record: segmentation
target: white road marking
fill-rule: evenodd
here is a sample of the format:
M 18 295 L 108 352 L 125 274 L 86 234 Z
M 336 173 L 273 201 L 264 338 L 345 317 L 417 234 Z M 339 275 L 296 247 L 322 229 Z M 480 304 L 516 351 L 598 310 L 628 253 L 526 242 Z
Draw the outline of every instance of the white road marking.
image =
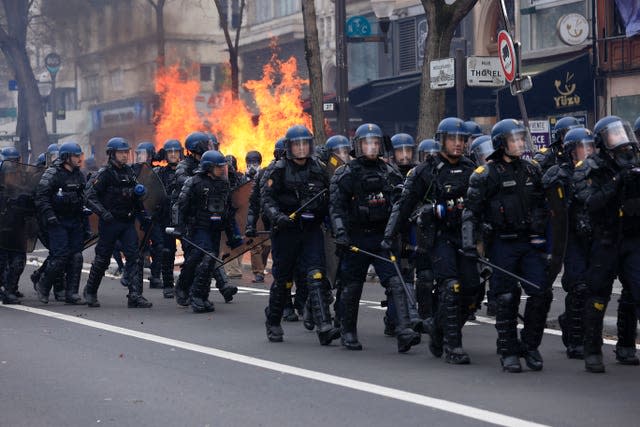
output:
M 18 305 L 8 305 L 3 307 L 48 317 L 155 343 L 208 355 L 219 358 L 272 371 L 309 379 L 329 384 L 431 408 L 492 424 L 503 426 L 541 427 L 545 425 L 491 411 L 446 400 L 356 380 L 261 359 L 227 351 L 186 342 L 120 327 L 108 324 L 36 308 Z

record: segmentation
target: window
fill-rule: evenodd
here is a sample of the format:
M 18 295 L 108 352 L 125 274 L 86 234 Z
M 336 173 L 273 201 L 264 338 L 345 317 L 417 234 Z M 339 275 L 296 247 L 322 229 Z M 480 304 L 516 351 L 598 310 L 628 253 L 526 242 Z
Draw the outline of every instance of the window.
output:
M 632 123 L 636 120 L 636 116 L 635 112 L 640 111 L 640 95 L 630 95 L 628 96 L 620 96 L 611 98 L 611 113 L 620 117 Z
M 100 98 L 99 81 L 99 75 L 96 74 L 92 75 L 88 75 L 85 79 L 85 90 L 84 99 L 89 100 L 96 100 Z
M 557 48 L 566 46 L 561 40 L 558 35 L 557 26 L 558 21 L 561 17 L 570 13 L 577 13 L 587 17 L 586 0 L 523 0 L 521 3 L 521 39 L 524 51 L 534 51 Z
M 286 16 L 299 12 L 301 9 L 301 4 L 299 0 L 255 0 L 255 23 L 260 23 Z
M 111 71 L 110 74 L 111 89 L 114 91 L 122 91 L 123 89 L 123 71 L 120 69 L 116 69 L 118 70 Z
M 200 65 L 200 81 L 205 82 L 213 81 L 212 80 L 212 66 L 210 65 Z
M 416 35 L 416 21 L 414 17 L 409 19 L 398 22 L 398 69 L 400 74 L 410 72 L 415 72 L 417 68 L 417 59 L 416 50 L 418 41 Z

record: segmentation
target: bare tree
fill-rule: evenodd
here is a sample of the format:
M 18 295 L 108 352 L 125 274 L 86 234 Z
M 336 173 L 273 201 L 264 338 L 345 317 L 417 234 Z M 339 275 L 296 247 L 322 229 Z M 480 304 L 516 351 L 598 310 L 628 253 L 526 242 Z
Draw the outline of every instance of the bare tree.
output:
M 476 4 L 478 0 L 458 0 L 448 6 L 444 0 L 421 0 L 426 13 L 428 27 L 428 31 L 425 46 L 425 52 L 422 73 L 417 132 L 418 140 L 432 137 L 439 121 L 445 113 L 445 92 L 441 90 L 431 90 L 430 85 L 430 76 L 429 61 L 449 56 L 450 46 L 455 30 L 462 20 Z
M 323 98 L 322 69 L 315 5 L 314 0 L 302 0 L 302 9 L 305 37 L 305 55 L 309 73 L 309 78 L 313 131 L 316 145 L 323 145 L 326 139 L 324 128 L 323 111 Z
M 5 21 L 0 26 L 0 47 L 18 82 L 19 90 L 18 119 L 16 133 L 20 138 L 20 148 L 23 152 L 23 157 L 26 153 L 26 140 L 30 140 L 32 149 L 35 153 L 45 151 L 48 144 L 48 140 L 42 103 L 36 80 L 30 62 L 26 47 L 27 37 L 27 28 L 29 20 L 29 11 L 34 1 L 14 0 L 2 0 Z
M 245 7 L 245 0 L 240 0 L 236 30 L 234 39 L 232 40 L 229 27 L 228 14 L 228 10 L 225 10 L 225 6 L 227 6 L 227 2 L 222 0 L 213 0 L 218 12 L 220 24 L 224 34 L 229 53 L 229 59 L 231 75 L 231 89 L 233 99 L 237 99 L 239 94 L 240 81 L 239 80 L 239 64 L 238 60 L 239 54 L 238 48 L 241 29 L 242 25 L 243 15 Z
M 165 59 L 166 54 L 165 47 L 166 41 L 164 23 L 164 7 L 166 3 L 166 0 L 147 0 L 148 2 L 153 8 L 155 12 L 156 22 L 156 36 L 157 56 L 156 61 L 158 70 L 164 69 L 166 64 Z

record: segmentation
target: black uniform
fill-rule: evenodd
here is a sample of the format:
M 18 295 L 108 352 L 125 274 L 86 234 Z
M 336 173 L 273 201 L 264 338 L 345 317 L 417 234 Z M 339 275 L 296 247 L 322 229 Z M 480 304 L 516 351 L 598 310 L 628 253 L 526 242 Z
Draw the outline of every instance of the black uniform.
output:
M 163 294 L 165 298 L 173 298 L 174 292 L 174 277 L 173 273 L 175 260 L 176 246 L 176 240 L 174 236 L 171 236 L 163 232 L 163 238 L 161 268 L 163 287 Z M 171 195 L 178 191 L 176 175 L 177 165 L 167 164 L 169 165 L 155 167 L 154 172 L 158 175 L 164 186 L 167 195 Z M 171 217 L 171 200 L 168 198 L 157 215 L 158 224 L 161 231 L 172 224 Z
M 84 292 L 89 306 L 99 306 L 97 299 L 97 293 L 100 283 L 109 264 L 116 242 L 120 241 L 126 260 L 125 273 L 129 290 L 127 306 L 137 308 L 151 307 L 151 303 L 142 296 L 142 284 L 139 272 L 141 267 L 138 252 L 138 239 L 134 223 L 135 217 L 143 214 L 144 210 L 140 198 L 134 192 L 134 188 L 137 184 L 132 168 L 128 165 L 116 166 L 115 161 L 111 160 L 87 184 L 85 194 L 89 208 L 100 217 L 99 226 L 99 238 L 95 251 L 95 256 Z
M 543 174 L 545 173 L 553 166 L 561 164 L 565 162 L 559 147 L 555 145 L 550 146 L 541 148 L 533 157 L 534 161 L 538 164 L 541 169 Z
M 217 256 L 219 252 L 221 232 L 225 230 L 231 246 L 234 246 L 235 232 L 237 228 L 232 210 L 231 199 L 231 189 L 227 180 L 211 176 L 207 171 L 198 170 L 192 178 L 187 179 L 173 208 L 173 223 L 178 227 L 186 231 L 190 238 L 195 244 Z M 183 285 L 190 285 L 190 302 L 194 312 L 202 312 L 213 311 L 213 305 L 208 299 L 212 273 L 220 266 L 212 259 L 196 248 L 190 248 L 186 253 L 181 275 L 194 278 L 191 282 L 182 281 Z
M 463 248 L 473 248 L 478 237 L 479 224 L 485 223 L 488 228 L 485 233 L 489 239 L 487 251 L 489 259 L 498 266 L 520 275 L 539 287 L 535 288 L 525 282 L 521 284 L 529 297 L 525 306 L 524 323 L 520 343 L 517 336 L 517 318 L 520 299 L 520 289 L 516 280 L 498 271 L 494 271 L 490 286 L 497 299 L 496 327 L 498 334 L 497 346 L 505 370 L 518 372 L 521 368 L 518 358 L 522 353 L 530 369 L 539 370 L 543 367 L 542 357 L 537 349 L 541 342 L 547 314 L 552 300 L 551 284 L 546 278 L 546 256 L 542 237 L 545 232 L 547 217 L 544 194 L 541 181 L 541 171 L 538 165 L 520 158 L 507 162 L 501 157 L 483 166 L 478 167 L 471 177 L 463 219 Z
M 326 345 L 339 336 L 339 331 L 332 327 L 329 303 L 328 281 L 325 276 L 325 262 L 323 236 L 320 225 L 328 212 L 328 197 L 327 192 L 329 184 L 324 165 L 314 158 L 308 158 L 302 166 L 291 160 L 279 160 L 270 168 L 266 170 L 261 182 L 261 200 L 263 213 L 268 217 L 272 226 L 271 233 L 274 282 L 270 290 L 269 305 L 266 310 L 266 327 L 269 340 L 277 342 L 282 341 L 283 333 L 280 325 L 283 311 L 297 268 L 303 268 L 306 272 L 311 308 L 320 343 Z M 293 214 L 320 192 L 322 194 L 297 214 Z
M 398 351 L 407 352 L 411 346 L 420 343 L 420 335 L 413 331 L 411 327 L 406 291 L 392 264 L 370 256 L 347 250 L 352 245 L 386 258 L 392 255 L 379 247 L 394 203 L 398 197 L 402 182 L 402 177 L 397 170 L 380 159 L 371 160 L 361 157 L 337 168 L 331 182 L 331 197 L 330 212 L 337 244 L 342 250 L 339 266 L 339 271 L 342 288 L 340 299 L 342 307 L 342 342 L 347 348 L 357 350 L 362 348 L 357 336 L 357 320 L 359 303 L 368 268 L 372 264 L 382 285 L 389 290 L 394 303 L 396 332 Z
M 43 175 L 37 187 L 35 201 L 42 223 L 47 225 L 46 232 L 48 236 L 49 252 L 47 267 L 42 274 L 37 285 L 37 290 L 41 301 L 46 303 L 54 280 L 59 280 L 60 275 L 64 275 L 65 287 L 65 303 L 77 304 L 81 302 L 78 292 L 83 259 L 82 253 L 84 234 L 79 230 L 84 230 L 84 197 L 85 177 L 79 169 L 68 170 L 63 162 L 56 162 L 53 166 L 47 169 Z
M 423 240 L 431 256 L 431 261 L 435 279 L 438 284 L 440 301 L 430 329 L 432 340 L 430 346 L 432 353 L 438 357 L 442 356 L 444 335 L 444 348 L 447 354 L 447 361 L 454 363 L 468 363 L 468 357 L 462 349 L 461 330 L 470 313 L 474 312 L 480 284 L 476 261 L 459 253 L 462 247 L 460 233 L 462 213 L 465 203 L 470 177 L 475 167 L 474 162 L 463 156 L 453 164 L 444 155 L 439 154 L 430 158 L 415 168 L 407 179 L 400 200 L 394 207 L 385 236 L 390 237 L 394 235 L 399 225 L 405 223 L 419 204 L 423 204 L 419 212 Z

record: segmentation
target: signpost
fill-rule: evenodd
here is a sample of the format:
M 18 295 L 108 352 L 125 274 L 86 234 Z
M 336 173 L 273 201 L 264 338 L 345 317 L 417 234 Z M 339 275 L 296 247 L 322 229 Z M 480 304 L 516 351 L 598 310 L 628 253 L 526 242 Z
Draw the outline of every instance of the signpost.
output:
M 61 57 L 57 53 L 53 52 L 47 55 L 44 60 L 45 66 L 49 72 L 51 77 L 51 89 L 50 100 L 52 112 L 52 134 L 55 135 L 57 134 L 57 112 L 56 91 L 55 93 L 56 85 L 56 76 L 60 68 L 61 64 Z
M 432 90 L 446 89 L 454 87 L 455 81 L 455 62 L 454 58 L 446 58 L 437 60 L 430 61 L 430 86 Z
M 498 35 L 498 51 L 500 64 L 505 78 L 509 83 L 513 82 L 516 76 L 517 61 L 515 55 L 515 49 L 511 38 L 508 32 L 501 30 Z
M 475 87 L 501 87 L 505 85 L 505 77 L 502 68 L 500 58 L 494 57 L 471 56 L 466 58 L 466 82 L 468 86 Z

